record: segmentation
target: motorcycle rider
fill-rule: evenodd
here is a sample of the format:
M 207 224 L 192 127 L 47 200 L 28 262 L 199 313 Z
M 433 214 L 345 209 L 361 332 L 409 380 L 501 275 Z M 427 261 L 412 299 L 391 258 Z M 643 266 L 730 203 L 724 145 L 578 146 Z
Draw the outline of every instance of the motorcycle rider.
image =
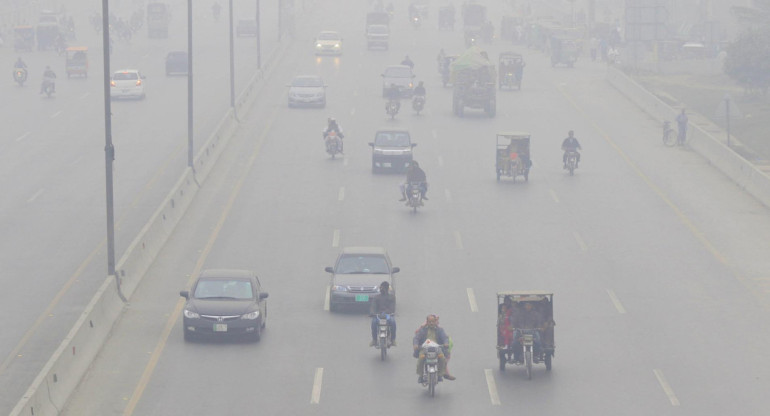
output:
M 43 82 L 41 86 L 40 94 L 43 94 L 47 85 L 50 85 L 51 91 L 52 93 L 55 92 L 55 83 L 56 75 L 53 70 L 51 70 L 50 66 L 46 66 L 43 76 Z
M 424 98 L 426 94 L 426 89 L 425 89 L 423 81 L 419 81 L 418 85 L 414 89 L 414 96 L 421 96 Z
M 340 148 L 340 153 L 343 153 L 343 148 L 344 146 L 343 141 L 344 135 L 341 127 L 334 117 L 330 117 L 327 121 L 327 126 L 323 133 L 323 137 L 325 141 L 327 137 L 333 130 L 339 138 Z
M 539 357 L 541 346 L 540 331 L 544 330 L 544 320 L 543 316 L 539 311 L 535 309 L 532 302 L 523 302 L 525 308 L 517 312 L 513 320 L 514 361 L 522 362 L 522 355 L 523 351 L 522 342 L 522 329 L 527 329 L 534 330 L 534 348 L 533 353 L 535 357 Z
M 414 64 L 412 60 L 410 59 L 408 55 L 406 55 L 404 59 L 401 63 L 401 65 L 405 65 L 410 67 L 410 69 L 412 69 L 414 68 Z
M 391 84 L 389 88 L 386 89 L 386 99 L 388 100 L 386 103 L 386 112 L 391 102 L 394 102 L 396 106 L 396 114 L 400 108 L 400 104 L 401 94 L 400 89 L 395 84 Z
M 372 316 L 371 327 L 371 331 L 372 339 L 369 346 L 373 346 L 377 345 L 377 331 L 379 322 L 378 315 L 381 313 L 388 314 L 388 324 L 390 328 L 390 340 L 392 346 L 396 346 L 396 322 L 393 315 L 395 312 L 395 296 L 389 290 L 389 284 L 387 281 L 383 281 L 380 285 L 380 293 L 372 300 L 370 308 L 370 315 Z
M 28 68 L 26 64 L 23 60 L 22 57 L 19 57 L 15 63 L 14 66 L 15 69 L 24 69 L 26 70 Z
M 449 351 L 449 338 L 444 329 L 438 326 L 438 315 L 431 314 L 426 317 L 426 322 L 416 330 L 413 340 L 414 357 L 418 359 L 416 370 L 418 375 L 418 383 L 423 383 L 422 376 L 425 356 L 419 352 L 422 346 L 428 339 L 442 346 L 443 353 L 439 353 L 438 362 L 439 379 L 444 378 L 448 380 L 454 380 L 457 378 L 446 372 L 446 367 Z
M 567 169 L 567 156 L 569 152 L 576 152 L 576 169 L 580 161 L 581 156 L 577 149 L 583 150 L 577 139 L 574 136 L 574 131 L 570 130 L 568 133 L 568 137 L 564 139 L 561 147 L 564 152 L 563 159 L 564 169 Z
M 16 79 L 16 72 L 20 70 L 22 73 L 20 77 L 22 82 L 26 81 L 28 72 L 26 63 L 23 61 L 21 57 L 20 56 L 16 62 L 15 61 L 14 68 L 14 79 Z
M 399 186 L 403 197 L 398 201 L 402 202 L 407 200 L 407 188 L 413 183 L 419 183 L 422 200 L 429 200 L 426 196 L 428 184 L 425 173 L 419 166 L 418 162 L 413 160 L 407 169 L 406 181 Z

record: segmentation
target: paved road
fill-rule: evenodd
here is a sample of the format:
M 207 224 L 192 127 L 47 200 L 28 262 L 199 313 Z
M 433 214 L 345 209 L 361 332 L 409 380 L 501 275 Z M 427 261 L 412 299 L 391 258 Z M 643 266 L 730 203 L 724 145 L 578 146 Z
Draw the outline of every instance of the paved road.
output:
M 76 21 L 78 40 L 70 43 L 89 46 L 90 70 L 87 79 L 65 78 L 64 58 L 51 51 L 20 54 L 30 68 L 29 83 L 20 88 L 11 81 L 10 71 L 17 56 L 10 48 L 0 49 L 0 67 L 9 69 L 0 89 L 2 99 L 0 146 L 0 232 L 0 260 L 3 289 L 0 293 L 0 314 L 11 317 L 0 337 L 0 414 L 10 410 L 77 319 L 106 275 L 104 148 L 104 119 L 101 38 L 88 24 L 88 17 L 97 9 L 92 2 L 67 2 L 68 9 Z M 146 100 L 112 102 L 113 140 L 116 150 L 114 173 L 116 236 L 116 255 L 118 259 L 175 183 L 187 162 L 187 77 L 166 77 L 163 58 L 169 50 L 186 49 L 186 2 L 171 2 L 175 12 L 169 39 L 149 39 L 141 29 L 130 42 L 116 41 L 111 64 L 112 69 L 137 68 L 145 73 Z M 194 147 L 199 149 L 229 107 L 229 61 L 227 43 L 227 21 L 223 18 L 215 22 L 208 7 L 195 12 L 195 122 Z M 254 38 L 236 38 L 236 91 L 242 90 L 257 69 Z M 58 75 L 57 93 L 50 99 L 37 94 L 44 66 L 50 65 Z M 276 50 L 277 30 L 274 21 L 268 21 L 263 30 L 263 59 Z M 132 9 L 126 7 L 114 9 L 116 15 L 128 18 Z M 254 5 L 237 9 L 243 15 L 253 16 Z M 275 6 L 264 5 L 264 14 L 276 15 Z
M 339 59 L 313 59 L 310 47 L 298 42 L 284 60 L 276 78 L 261 100 L 132 300 L 130 307 L 64 415 L 314 414 L 329 415 L 442 413 L 447 415 L 533 413 L 560 414 L 696 415 L 721 413 L 762 414 L 766 407 L 767 329 L 770 221 L 764 208 L 690 151 L 662 147 L 657 136 L 660 127 L 606 84 L 602 67 L 580 62 L 575 69 L 553 69 L 542 55 L 524 50 L 528 63 L 522 92 L 500 92 L 496 119 L 470 113 L 462 119 L 451 116 L 451 90 L 441 89 L 433 58 L 439 47 L 460 52 L 461 34 L 437 32 L 431 21 L 417 31 L 405 25 L 404 14 L 395 16 L 393 44 L 389 52 L 365 52 L 358 23 L 363 20 L 365 6 L 318 0 L 315 18 L 299 35 L 304 39 L 323 28 L 341 28 L 347 52 Z M 201 268 L 244 267 L 256 269 L 270 294 L 267 330 L 261 342 L 183 342 L 180 321 L 181 300 L 176 296 Z M 384 364 L 367 344 L 369 319 L 358 313 L 328 313 L 323 302 L 329 280 L 323 271 L 344 245 L 382 245 L 402 271 L 397 275 L 399 343 Z M 520 368 L 498 373 L 495 352 L 496 290 L 541 289 L 554 291 L 557 353 L 551 373 L 537 367 L 531 382 Z M 415 215 L 396 201 L 401 175 L 371 175 L 368 142 L 381 125 L 408 128 L 419 144 L 415 153 L 431 181 L 430 202 Z M 416 383 L 408 338 L 428 313 L 437 313 L 455 342 L 451 367 L 458 381 L 441 383 L 433 400 Z M 385 65 L 398 61 L 407 53 L 415 60 L 418 78 L 425 80 L 429 91 L 426 114 L 416 117 L 405 106 L 394 122 L 384 119 L 378 74 Z M 534 167 L 528 184 L 494 181 L 494 133 L 509 129 L 532 131 Z M 300 73 L 320 73 L 330 86 L 327 109 L 286 109 L 283 80 Z M 346 130 L 346 158 L 331 161 L 323 151 L 319 132 L 327 116 L 339 118 Z M 568 129 L 574 129 L 584 148 L 584 163 L 573 178 L 561 170 L 559 143 Z M 488 47 L 493 58 L 507 45 Z

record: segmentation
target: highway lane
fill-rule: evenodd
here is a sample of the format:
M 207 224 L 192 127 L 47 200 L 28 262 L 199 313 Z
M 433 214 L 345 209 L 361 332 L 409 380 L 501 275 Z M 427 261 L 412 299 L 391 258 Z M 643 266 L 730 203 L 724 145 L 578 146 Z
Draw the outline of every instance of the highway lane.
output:
M 0 311 L 14 318 L 0 336 L 0 385 L 5 393 L 0 399 L 0 409 L 10 409 L 68 331 L 105 276 L 104 140 L 101 39 L 87 24 L 88 16 L 96 9 L 88 2 L 67 2 L 68 9 L 76 20 L 79 39 L 71 44 L 89 46 L 89 78 L 65 78 L 64 58 L 51 51 L 16 54 L 7 48 L 0 51 L 0 65 L 9 69 L 20 54 L 30 68 L 29 83 L 19 88 L 8 77 L 0 90 L 5 98 L 1 115 L 4 130 L 0 138 L 0 213 L 0 229 L 6 237 L 0 241 L 0 261 L 5 289 L 0 296 Z M 112 102 L 113 140 L 116 148 L 115 179 L 116 253 L 118 258 L 160 203 L 187 163 L 187 86 L 186 77 L 165 77 L 164 60 L 167 50 L 186 49 L 186 20 L 177 12 L 169 39 L 147 39 L 146 30 L 140 30 L 130 42 L 116 41 L 111 68 L 136 67 L 146 73 L 146 100 Z M 207 7 L 195 14 L 195 149 L 202 145 L 230 105 L 228 48 L 226 19 L 214 21 Z M 242 89 L 257 70 L 254 38 L 235 38 L 236 93 Z M 37 94 L 43 66 L 51 65 L 58 75 L 56 97 L 48 99 Z M 274 21 L 266 21 L 263 30 L 263 63 L 277 48 L 277 31 Z M 254 15 L 253 3 L 239 5 L 235 15 Z M 266 17 L 277 14 L 274 4 L 262 6 Z M 115 10 L 116 14 L 128 18 L 131 9 Z M 176 11 L 185 10 L 185 2 L 176 1 Z
M 768 386 L 760 371 L 767 366 L 767 293 L 761 285 L 770 227 L 763 208 L 692 153 L 659 145 L 659 127 L 604 83 L 602 66 L 581 63 L 575 70 L 551 69 L 544 57 L 529 51 L 524 91 L 499 94 L 499 116 L 493 120 L 471 114 L 462 120 L 450 116 L 450 91 L 439 89 L 432 58 L 439 45 L 460 49 L 459 33 L 439 34 L 425 26 L 418 37 L 397 19 L 394 45 L 388 53 L 361 52 L 361 39 L 345 34 L 347 51 L 336 66 L 334 59 L 313 60 L 306 48 L 294 49 L 278 73 L 320 72 L 331 86 L 327 110 L 286 110 L 284 89 L 271 87 L 209 183 L 132 302 L 132 306 L 65 414 L 245 414 L 260 410 L 273 414 L 380 414 L 438 412 L 455 415 L 525 412 L 560 414 L 708 414 L 723 410 L 759 415 L 767 404 L 761 393 Z M 270 295 L 268 328 L 260 343 L 183 342 L 176 294 L 201 267 L 255 267 Z M 384 364 L 367 344 L 369 322 L 362 314 L 324 312 L 325 273 L 342 245 L 383 244 L 403 271 L 397 276 L 399 343 Z M 510 289 L 554 290 L 557 350 L 552 373 L 539 366 L 530 382 L 519 367 L 499 374 L 494 353 L 495 291 Z M 408 127 L 419 144 L 415 152 L 431 181 L 430 202 L 415 216 L 396 201 L 400 175 L 371 175 L 368 142 L 379 126 Z M 409 344 L 412 332 L 428 312 L 436 312 L 456 343 L 450 367 L 459 380 L 441 384 L 433 400 L 416 384 Z M 415 59 L 417 75 L 429 85 L 427 115 L 413 116 L 405 104 L 395 122 L 385 121 L 376 73 L 408 52 Z M 513 128 L 532 131 L 535 168 L 527 185 L 494 181 L 494 132 Z M 329 114 L 339 118 L 347 133 L 345 159 L 332 161 L 323 152 L 319 132 Z M 558 146 L 567 129 L 574 129 L 584 148 L 584 163 L 573 178 L 562 171 Z M 310 34 L 321 28 L 334 3 L 321 1 L 325 14 L 306 29 Z M 347 13 L 363 16 L 363 6 Z

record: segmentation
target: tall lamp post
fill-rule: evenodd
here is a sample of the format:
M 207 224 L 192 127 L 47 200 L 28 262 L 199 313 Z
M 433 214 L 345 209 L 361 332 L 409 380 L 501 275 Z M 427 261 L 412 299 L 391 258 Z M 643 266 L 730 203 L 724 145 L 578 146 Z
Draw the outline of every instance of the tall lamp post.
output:
M 257 49 L 257 65 L 258 69 L 261 69 L 261 37 L 260 33 L 261 33 L 260 10 L 260 0 L 256 0 L 256 17 L 257 29 L 256 33 Z
M 108 276 L 115 276 L 116 286 L 119 297 L 125 302 L 127 301 L 121 290 L 120 279 L 115 270 L 115 252 L 114 219 L 113 164 L 115 155 L 114 146 L 112 140 L 111 117 L 110 76 L 110 59 L 109 14 L 108 0 L 102 0 L 102 19 L 103 63 L 104 69 L 103 80 L 105 119 L 105 167 L 106 189 L 107 245 L 107 268 Z
M 234 61 L 234 51 L 233 28 L 233 0 L 229 0 L 229 41 L 230 63 L 230 104 L 233 109 L 235 106 L 235 102 L 234 79 L 235 74 Z
M 187 0 L 188 18 L 188 96 L 188 167 L 194 169 L 193 152 L 193 82 L 193 58 L 192 17 L 192 0 Z

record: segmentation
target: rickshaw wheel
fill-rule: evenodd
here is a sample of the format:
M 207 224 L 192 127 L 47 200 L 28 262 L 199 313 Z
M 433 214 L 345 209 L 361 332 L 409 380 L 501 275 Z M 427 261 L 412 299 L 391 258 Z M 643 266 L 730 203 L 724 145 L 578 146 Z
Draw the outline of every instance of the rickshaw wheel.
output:
M 498 169 L 496 173 L 497 181 L 500 181 L 501 173 L 499 169 Z
M 549 371 L 551 370 L 552 362 L 552 356 L 550 352 L 546 352 L 544 360 L 545 366 L 546 366 L 546 370 Z
M 499 369 L 502 373 L 503 372 L 505 371 L 506 363 L 505 354 L 502 350 L 498 352 L 499 358 Z

